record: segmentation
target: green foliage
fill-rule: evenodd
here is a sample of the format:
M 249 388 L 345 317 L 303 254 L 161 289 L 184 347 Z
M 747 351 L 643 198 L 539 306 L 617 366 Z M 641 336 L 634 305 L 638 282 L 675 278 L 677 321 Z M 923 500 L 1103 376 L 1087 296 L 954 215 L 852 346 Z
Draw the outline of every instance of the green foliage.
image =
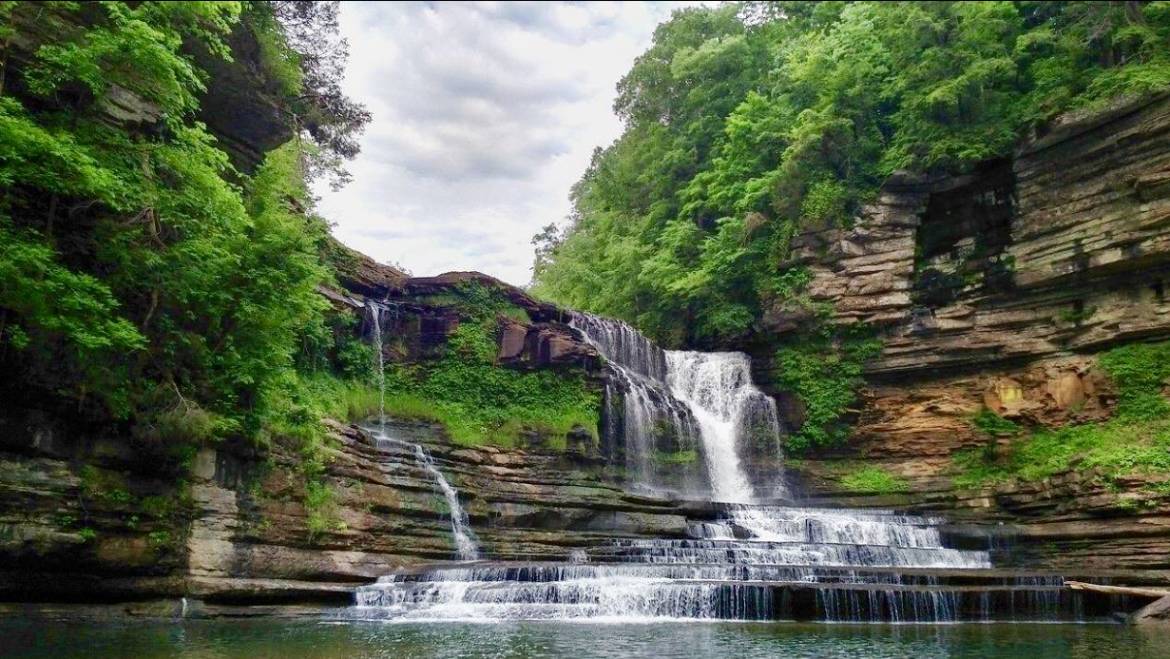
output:
M 662 464 L 677 465 L 688 465 L 695 464 L 698 460 L 698 455 L 697 451 L 693 449 L 670 452 L 659 451 L 655 455 L 656 460 Z
M 791 237 L 810 229 L 847 225 L 889 174 L 900 169 L 932 173 L 966 171 L 979 161 L 1008 155 L 1020 136 L 1064 110 L 1096 107 L 1117 96 L 1149 93 L 1170 87 L 1170 11 L 1165 3 L 981 2 L 780 2 L 684 9 L 656 29 L 653 42 L 619 84 L 615 109 L 626 122 L 625 132 L 613 145 L 596 151 L 589 167 L 573 190 L 571 224 L 563 230 L 546 230 L 535 238 L 534 292 L 563 304 L 627 320 L 667 344 L 718 344 L 752 332 L 765 309 L 805 306 L 799 269 L 790 263 Z
M 332 340 L 344 333 L 326 324 L 327 303 L 315 290 L 333 276 L 320 257 L 327 238 L 326 223 L 306 212 L 313 205 L 305 182 L 311 147 L 299 138 L 269 153 L 250 178 L 234 170 L 204 125 L 194 119 L 208 80 L 191 53 L 231 59 L 226 37 L 242 25 L 256 36 L 260 49 L 259 72 L 277 86 L 276 102 L 295 104 L 311 66 L 292 45 L 276 6 L 263 3 L 4 3 L 2 13 L 7 37 L 36 24 L 42 43 L 30 60 L 6 61 L 0 100 L 0 324 L 0 365 L 21 377 L 7 383 L 6 396 L 36 395 L 26 385 L 62 398 L 95 417 L 127 420 L 138 438 L 159 443 L 198 443 L 232 435 L 260 438 L 305 416 L 288 394 L 299 382 L 293 367 L 322 368 L 327 360 L 352 379 L 364 350 Z M 128 91 L 141 100 L 144 114 L 158 113 L 158 125 L 111 122 L 107 109 Z
M 840 482 L 845 489 L 852 492 L 880 494 L 891 494 L 909 491 L 909 483 L 903 478 L 899 477 L 880 467 L 871 465 L 857 468 L 841 477 Z
M 386 372 L 386 412 L 393 416 L 437 421 L 445 426 L 455 442 L 467 445 L 491 444 L 513 446 L 522 432 L 530 431 L 545 435 L 548 448 L 564 448 L 564 435 L 579 425 L 595 433 L 599 423 L 600 393 L 587 383 L 582 373 L 556 372 L 546 369 L 526 371 L 502 367 L 496 363 L 498 318 L 512 308 L 499 291 L 476 285 L 461 287 L 454 304 L 467 315 L 450 335 L 444 353 L 440 358 L 413 365 L 391 365 Z
M 1057 316 L 1058 320 L 1064 323 L 1079 325 L 1093 316 L 1096 311 L 1095 307 L 1075 309 L 1077 308 L 1062 310 Z
M 1170 420 L 1138 422 L 1128 419 L 1116 419 L 1102 424 L 1091 424 L 1041 431 L 1012 443 L 1005 456 L 993 461 L 987 460 L 984 452 L 977 449 L 955 454 L 954 461 L 957 473 L 954 479 L 956 485 L 967 487 L 1018 479 L 1029 481 L 1042 479 L 1075 467 L 1079 469 L 1100 468 L 1107 475 L 1119 476 L 1134 472 L 1170 472 Z
M 1137 421 L 1170 418 L 1170 404 L 1163 392 L 1170 384 L 1170 341 L 1156 344 L 1131 344 L 1114 349 L 1100 356 L 1100 365 L 1109 373 L 1119 391 L 1118 412 L 1119 416 Z
M 320 481 L 308 481 L 305 490 L 304 503 L 307 514 L 307 524 L 310 542 L 312 542 L 322 534 L 331 531 L 344 529 L 344 523 L 337 519 L 337 507 L 333 490 L 328 484 Z
M 1099 363 L 1111 376 L 1119 391 L 1118 409 L 1114 418 L 1104 423 L 1079 425 L 1037 432 L 1014 440 L 1004 455 L 990 456 L 984 451 L 975 450 L 958 453 L 954 458 L 956 473 L 953 480 L 960 486 L 976 486 L 1015 479 L 1038 480 L 1073 468 L 1098 468 L 1108 479 L 1132 473 L 1170 473 L 1170 407 L 1162 391 L 1170 374 L 1170 342 L 1155 344 L 1131 344 L 1112 349 L 1099 357 Z M 1017 425 L 1006 422 L 1012 428 L 1003 428 L 1017 434 L 1021 430 Z M 1006 423 L 1002 419 L 993 424 L 997 428 Z
M 974 428 L 991 437 L 1012 436 L 1020 433 L 1023 429 L 1017 424 L 1000 416 L 992 411 L 987 409 L 983 409 L 971 418 L 971 423 Z
M 776 377 L 774 382 L 777 387 L 795 393 L 802 403 L 804 422 L 798 430 L 787 438 L 786 448 L 794 452 L 802 452 L 817 447 L 830 447 L 844 442 L 849 431 L 844 417 L 849 406 L 855 401 L 857 388 L 862 382 L 863 363 L 879 354 L 882 346 L 878 340 L 866 337 L 862 329 L 844 330 L 838 335 L 825 331 L 779 348 L 775 355 Z

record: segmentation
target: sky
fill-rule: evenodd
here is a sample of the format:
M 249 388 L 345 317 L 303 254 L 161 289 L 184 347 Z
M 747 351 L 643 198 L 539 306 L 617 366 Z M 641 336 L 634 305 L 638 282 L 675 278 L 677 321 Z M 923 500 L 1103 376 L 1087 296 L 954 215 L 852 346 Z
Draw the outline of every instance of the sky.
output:
M 616 83 L 649 45 L 654 28 L 682 3 L 418 3 L 342 2 L 341 33 L 350 43 L 350 58 L 343 90 L 374 113 L 362 140 L 362 153 L 348 166 L 354 180 L 337 192 L 318 186 L 320 214 L 335 224 L 334 234 L 346 244 L 382 262 L 400 265 L 418 277 L 458 270 L 477 270 L 522 287 L 530 281 L 533 256 L 531 237 L 550 222 L 562 223 L 569 212 L 568 189 L 584 172 L 595 146 L 606 146 L 621 134 L 621 121 L 611 112 Z

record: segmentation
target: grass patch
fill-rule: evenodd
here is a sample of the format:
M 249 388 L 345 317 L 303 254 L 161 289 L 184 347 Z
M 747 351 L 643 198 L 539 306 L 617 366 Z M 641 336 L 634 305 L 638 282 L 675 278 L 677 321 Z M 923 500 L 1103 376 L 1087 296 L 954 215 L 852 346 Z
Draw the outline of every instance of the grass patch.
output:
M 325 478 L 326 469 L 331 457 L 328 447 L 329 437 L 323 420 L 329 418 L 345 421 L 357 421 L 374 415 L 378 412 L 379 394 L 376 388 L 367 381 L 342 377 L 325 370 L 303 372 L 291 370 L 284 376 L 286 380 L 268 405 L 270 412 L 265 419 L 263 438 L 267 442 L 279 439 L 293 443 L 300 456 L 298 467 L 304 482 L 304 503 L 306 511 L 309 540 L 313 542 L 323 533 L 344 527 L 338 519 L 333 492 Z
M 850 492 L 888 494 L 907 492 L 910 488 L 908 481 L 880 467 L 870 465 L 857 468 L 841 477 L 840 482 L 843 487 Z
M 1118 405 L 1115 417 L 1109 421 L 1041 431 L 1017 439 L 996 457 L 977 449 L 960 452 L 954 456 L 954 483 L 960 487 L 975 487 L 1018 479 L 1039 480 L 1074 468 L 1099 469 L 1107 480 L 1134 473 L 1170 473 L 1170 404 L 1161 391 L 1170 375 L 1170 342 L 1157 344 L 1133 344 L 1116 348 L 1100 356 L 1099 363 L 1111 376 L 1118 388 Z M 983 423 L 1001 424 L 985 419 Z
M 674 465 L 689 465 L 698 462 L 698 452 L 694 449 L 673 452 L 663 451 L 656 452 L 656 461 L 663 464 Z
M 500 367 L 496 362 L 498 317 L 507 309 L 517 309 L 503 301 L 500 294 L 476 285 L 465 285 L 458 290 L 466 296 L 461 307 L 469 315 L 450 335 L 444 352 L 439 358 L 416 364 L 387 365 L 386 375 L 386 414 L 398 417 L 434 421 L 445 426 L 453 442 L 469 446 L 489 444 L 506 447 L 516 446 L 525 433 L 534 433 L 543 437 L 545 448 L 564 450 L 565 435 L 578 426 L 588 429 L 596 440 L 600 414 L 601 394 L 587 382 L 583 372 L 542 370 L 526 371 Z
M 1017 479 L 1039 480 L 1074 468 L 1101 468 L 1106 475 L 1118 476 L 1136 472 L 1154 473 L 1170 471 L 1170 419 L 1146 421 L 1119 418 L 1100 424 L 1089 424 L 1039 432 L 1015 442 L 997 459 L 988 461 L 983 450 L 973 449 L 958 453 L 953 457 L 957 473 L 952 480 L 959 487 L 975 487 Z
M 513 447 L 518 444 L 521 434 L 527 431 L 546 435 L 546 448 L 564 450 L 565 436 L 574 428 L 580 426 L 590 430 L 595 438 L 599 420 L 600 394 L 592 389 L 580 374 L 556 373 L 547 371 L 519 372 L 484 363 L 462 362 L 449 356 L 434 363 L 404 367 L 399 366 L 388 372 L 385 408 L 388 416 L 435 422 L 444 426 L 453 442 L 464 446 L 490 445 Z

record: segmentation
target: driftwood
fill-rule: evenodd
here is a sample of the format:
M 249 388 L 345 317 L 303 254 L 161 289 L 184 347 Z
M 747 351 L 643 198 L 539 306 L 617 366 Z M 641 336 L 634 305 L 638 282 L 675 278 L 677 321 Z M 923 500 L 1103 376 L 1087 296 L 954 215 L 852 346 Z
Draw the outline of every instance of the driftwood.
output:
M 1072 590 L 1088 591 L 1111 595 L 1125 595 L 1158 599 L 1159 598 L 1170 596 L 1170 590 L 1166 589 L 1137 587 L 1103 585 L 1074 581 L 1065 581 L 1065 585 Z

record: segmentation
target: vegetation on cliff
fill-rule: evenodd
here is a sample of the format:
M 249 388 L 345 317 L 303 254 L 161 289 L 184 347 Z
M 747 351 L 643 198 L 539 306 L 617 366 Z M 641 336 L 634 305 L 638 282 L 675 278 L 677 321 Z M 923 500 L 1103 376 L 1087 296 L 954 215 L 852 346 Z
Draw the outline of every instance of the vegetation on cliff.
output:
M 527 433 L 536 444 L 555 449 L 565 449 L 567 435 L 576 429 L 597 439 L 601 400 L 599 388 L 588 383 L 583 372 L 551 369 L 524 370 L 500 367 L 497 363 L 499 319 L 503 316 L 527 320 L 524 310 L 509 303 L 499 291 L 468 282 L 447 298 L 447 302 L 459 310 L 462 319 L 448 338 L 441 357 L 412 363 L 388 365 L 385 382 L 387 413 L 402 418 L 426 419 L 441 423 L 455 442 L 471 446 L 486 444 L 513 446 Z
M 322 255 L 328 232 L 325 222 L 313 216 L 305 179 L 319 172 L 338 171 L 337 162 L 356 151 L 354 136 L 369 115 L 338 92 L 336 28 L 335 8 L 327 4 L 254 2 L 182 3 L 159 2 L 49 3 L 0 3 L 0 37 L 6 44 L 0 69 L 0 366 L 7 374 L 4 396 L 14 403 L 55 399 L 92 418 L 123 420 L 141 439 L 179 441 L 230 436 L 262 437 L 265 426 L 297 424 L 304 410 L 289 402 L 305 372 L 320 366 L 323 354 L 332 370 L 338 351 L 318 287 L 333 276 Z M 230 47 L 240 39 L 259 44 L 257 59 L 241 63 L 271 82 L 280 111 L 290 118 L 292 141 L 266 154 L 254 172 L 238 171 L 198 116 L 201 98 L 213 92 L 199 58 L 248 58 Z
M 1170 382 L 1170 342 L 1154 344 L 1132 344 L 1116 348 L 1100 355 L 1100 365 L 1115 382 L 1118 389 L 1118 405 L 1115 417 L 1103 423 L 1078 425 L 1027 432 L 1025 428 L 987 412 L 980 413 L 974 423 L 989 434 L 1015 437 L 1007 442 L 995 442 L 988 451 L 967 451 L 955 455 L 956 474 L 954 480 L 959 486 L 977 486 L 1014 479 L 1037 480 L 1075 468 L 1098 469 L 1104 478 L 1113 479 L 1136 473 L 1170 473 L 1170 405 L 1165 392 Z
M 738 4 L 682 10 L 657 29 L 653 44 L 619 83 L 615 111 L 627 122 L 624 134 L 611 146 L 597 151 L 588 170 L 572 191 L 573 221 L 563 234 L 551 229 L 538 237 L 535 290 L 570 306 L 625 319 L 661 341 L 674 345 L 730 338 L 749 330 L 765 305 L 800 290 L 800 271 L 784 268 L 789 238 L 803 229 L 844 224 L 894 170 L 955 172 L 1009 152 L 1022 133 L 1060 112 L 1170 86 L 1170 3 L 978 2 L 779 2 Z
M 615 110 L 625 121 L 625 133 L 609 147 L 597 150 L 587 171 L 573 189 L 571 222 L 563 231 L 552 225 L 536 237 L 534 291 L 565 305 L 625 319 L 666 345 L 725 345 L 746 338 L 767 310 L 810 306 L 803 292 L 809 272 L 790 261 L 789 242 L 802 231 L 847 225 L 890 174 L 900 169 L 932 174 L 964 172 L 979 162 L 1009 154 L 1019 138 L 1060 112 L 1104 104 L 1120 95 L 1152 93 L 1170 86 L 1170 3 L 982 2 L 777 2 L 736 4 L 681 10 L 656 30 L 653 43 L 619 84 Z M 831 396 L 788 381 L 814 418 L 797 442 L 828 443 L 851 395 Z M 804 330 L 816 339 L 823 316 L 813 311 Z

